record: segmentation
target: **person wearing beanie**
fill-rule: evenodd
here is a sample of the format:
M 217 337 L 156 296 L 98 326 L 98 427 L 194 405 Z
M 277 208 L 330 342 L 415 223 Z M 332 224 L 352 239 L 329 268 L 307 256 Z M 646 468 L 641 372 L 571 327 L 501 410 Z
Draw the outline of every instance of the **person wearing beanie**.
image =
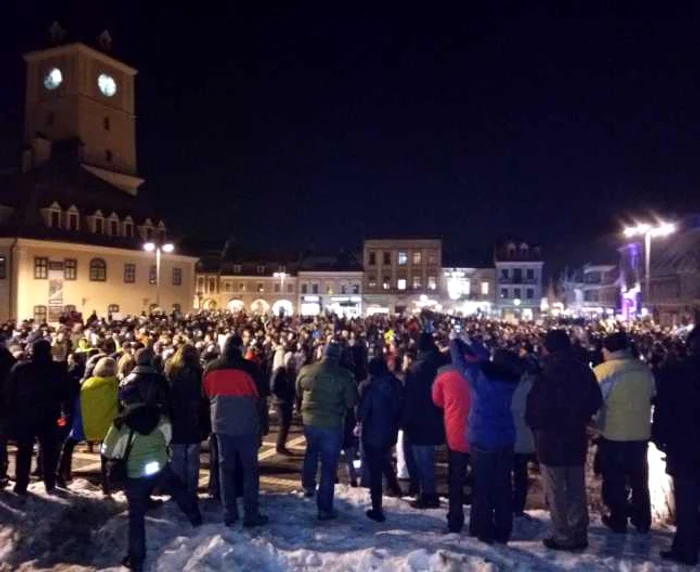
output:
M 38 440 L 43 458 L 42 467 L 44 484 L 48 493 L 55 489 L 58 446 L 58 421 L 61 416 L 61 411 L 69 397 L 69 384 L 66 367 L 53 361 L 50 342 L 40 338 L 33 343 L 30 361 L 15 364 L 8 377 L 4 395 L 9 414 L 8 425 L 8 436 L 17 441 L 15 492 L 21 496 L 27 495 L 34 442 Z
M 257 364 L 243 358 L 243 342 L 239 336 L 231 336 L 225 341 L 221 357 L 209 363 L 204 371 L 203 390 L 210 403 L 211 427 L 216 439 L 218 459 L 220 494 L 224 509 L 224 524 L 229 527 L 234 526 L 238 519 L 237 499 L 240 485 L 242 485 L 244 511 L 243 526 L 248 527 L 262 526 L 268 522 L 268 517 L 259 512 L 259 481 L 258 454 L 264 427 L 264 417 L 270 388 Z M 236 482 L 237 477 L 243 481 Z
M 158 407 L 163 414 L 171 418 L 171 397 L 169 384 L 166 379 L 160 372 L 156 366 L 156 355 L 151 348 L 140 348 L 135 355 L 135 366 L 129 374 L 119 383 L 119 400 L 123 408 L 135 404 L 146 404 Z
M 603 500 L 609 510 L 609 515 L 603 516 L 603 523 L 616 533 L 626 533 L 628 519 L 642 533 L 648 532 L 651 524 L 651 506 L 649 490 L 647 452 L 651 431 L 651 419 L 652 401 L 655 395 L 655 380 L 649 367 L 631 354 L 628 336 L 623 332 L 617 332 L 605 337 L 603 352 L 605 361 L 596 367 L 594 372 L 600 384 L 604 403 L 597 420 L 598 427 L 601 432 L 600 455 L 603 481 L 602 486 Z M 627 483 L 631 491 L 631 504 L 628 500 Z
M 299 372 L 296 383 L 297 410 L 301 411 L 307 445 L 302 472 L 302 484 L 308 497 L 314 496 L 316 489 L 316 475 L 320 456 L 321 468 L 321 477 L 317 497 L 318 519 L 322 521 L 331 520 L 338 516 L 333 507 L 334 486 L 343 438 L 344 420 L 347 410 L 356 406 L 358 399 L 358 389 L 352 372 L 340 366 L 341 348 L 337 343 L 331 342 L 325 346 L 323 359 L 319 362 L 305 366 Z
M 588 513 L 584 466 L 588 449 L 587 426 L 602 404 L 602 394 L 593 371 L 573 353 L 569 336 L 564 330 L 555 329 L 548 332 L 544 339 L 544 361 L 542 370 L 535 380 L 527 397 L 525 418 L 526 422 L 533 431 L 546 499 L 551 514 L 552 526 L 551 535 L 543 540 L 544 545 L 549 549 L 577 551 L 588 547 Z

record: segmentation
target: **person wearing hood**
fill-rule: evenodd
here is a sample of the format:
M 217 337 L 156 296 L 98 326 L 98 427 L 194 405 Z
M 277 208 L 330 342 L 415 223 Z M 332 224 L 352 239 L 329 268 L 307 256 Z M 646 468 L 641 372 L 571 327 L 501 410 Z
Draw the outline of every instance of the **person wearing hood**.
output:
M 241 337 L 231 336 L 225 341 L 222 357 L 209 363 L 203 376 L 203 389 L 210 405 L 212 431 L 216 436 L 218 446 L 220 494 L 224 508 L 224 524 L 231 527 L 238 521 L 236 474 L 236 463 L 238 458 L 243 479 L 244 516 L 243 525 L 247 527 L 261 526 L 268 522 L 268 517 L 259 513 L 259 476 L 257 452 L 260 445 L 264 422 L 264 412 L 267 407 L 267 398 L 269 394 L 269 386 L 257 364 L 243 358 Z
M 436 448 L 445 443 L 445 432 L 442 412 L 432 401 L 432 388 L 440 363 L 440 356 L 432 335 L 423 331 L 418 340 L 418 355 L 406 372 L 405 387 L 405 403 L 402 418 L 405 439 L 408 443 L 414 460 L 418 487 L 418 498 L 410 504 L 414 509 L 439 508 L 435 470 L 435 460 Z M 411 480 L 415 479 L 412 473 Z
M 276 452 L 281 455 L 290 456 L 291 452 L 286 448 L 286 444 L 292 420 L 292 415 L 295 399 L 295 380 L 294 361 L 292 352 L 285 350 L 284 346 L 280 346 L 275 350 L 272 367 L 271 388 L 273 399 L 273 404 L 275 408 L 279 425 L 276 447 Z
M 337 343 L 330 342 L 325 348 L 322 361 L 303 367 L 298 374 L 296 385 L 297 410 L 301 411 L 307 445 L 302 472 L 302 484 L 307 497 L 314 496 L 316 489 L 316 479 L 319 457 L 321 462 L 321 477 L 317 497 L 318 519 L 322 521 L 332 520 L 338 516 L 333 507 L 334 486 L 343 438 L 344 419 L 347 411 L 356 405 L 358 398 L 357 384 L 352 373 L 340 365 L 341 349 Z
M 588 510 L 584 468 L 588 447 L 587 427 L 602 404 L 602 393 L 593 371 L 573 353 L 569 336 L 565 330 L 549 330 L 544 339 L 544 352 L 543 369 L 535 381 L 527 397 L 525 420 L 533 431 L 546 499 L 551 514 L 552 526 L 551 535 L 543 540 L 543 544 L 549 549 L 574 551 L 585 549 L 588 545 Z
M 38 439 L 43 457 L 42 469 L 44 482 L 47 492 L 54 491 L 56 482 L 56 469 L 58 449 L 58 421 L 69 394 L 69 386 L 66 369 L 52 359 L 50 342 L 41 339 L 34 342 L 30 361 L 15 364 L 9 374 L 5 389 L 5 401 L 9 414 L 9 436 L 17 441 L 15 493 L 22 495 L 27 495 L 34 442 Z
M 119 401 L 125 407 L 136 404 L 152 405 L 158 407 L 163 414 L 171 418 L 171 397 L 169 384 L 166 379 L 158 370 L 155 365 L 156 356 L 153 350 L 149 348 L 142 348 L 136 352 L 135 359 L 136 365 L 129 375 L 124 378 L 119 385 Z
M 401 490 L 391 464 L 390 453 L 392 447 L 396 445 L 403 404 L 403 385 L 388 369 L 383 357 L 374 357 L 368 365 L 369 379 L 361 385 L 362 395 L 357 410 L 357 419 L 360 425 L 360 432 L 364 456 L 368 466 L 369 484 L 372 506 L 366 513 L 369 518 L 378 522 L 384 522 L 385 518 L 382 508 L 382 474 L 387 475 L 388 486 L 396 492 Z
M 123 459 L 128 449 L 127 470 L 127 478 L 125 492 L 128 503 L 128 554 L 122 561 L 122 565 L 134 571 L 142 571 L 146 555 L 145 515 L 149 507 L 150 496 L 156 487 L 172 497 L 194 527 L 201 525 L 202 519 L 196 498 L 174 473 L 168 462 L 168 449 L 172 435 L 172 429 L 169 421 L 157 406 L 145 404 L 129 405 L 122 414 L 115 419 L 108 431 L 102 447 L 102 455 L 108 459 Z
M 69 436 L 64 443 L 59 464 L 57 479 L 60 486 L 65 487 L 71 476 L 72 455 L 75 447 L 80 441 L 97 442 L 103 441 L 111 424 L 118 412 L 118 382 L 116 376 L 116 363 L 114 359 L 107 357 L 102 357 L 98 362 L 93 371 L 93 375 L 82 384 L 74 410 L 73 422 Z M 102 467 L 102 487 L 105 495 L 109 495 L 110 491 L 104 461 Z
M 602 498 L 610 512 L 603 517 L 603 523 L 616 533 L 626 533 L 628 518 L 640 533 L 648 533 L 651 523 L 651 507 L 648 478 L 648 463 L 647 458 L 648 442 L 651 436 L 651 419 L 652 403 L 655 393 L 655 379 L 648 366 L 631 355 L 628 336 L 623 332 L 617 332 L 606 337 L 604 341 L 604 362 L 596 367 L 594 372 L 599 382 L 603 398 L 603 405 L 597 419 L 602 438 L 599 445 L 602 474 Z M 631 502 L 628 501 L 628 484 L 631 491 Z
M 451 334 L 450 351 L 453 363 L 469 384 L 470 400 L 467 434 L 474 477 L 474 495 L 470 519 L 470 534 L 485 542 L 508 543 L 511 534 L 513 521 L 511 472 L 516 431 L 511 409 L 512 399 L 521 374 L 519 358 L 515 353 L 502 349 L 496 351 L 493 360 L 489 361 L 489 351 L 478 341 L 462 340 Z

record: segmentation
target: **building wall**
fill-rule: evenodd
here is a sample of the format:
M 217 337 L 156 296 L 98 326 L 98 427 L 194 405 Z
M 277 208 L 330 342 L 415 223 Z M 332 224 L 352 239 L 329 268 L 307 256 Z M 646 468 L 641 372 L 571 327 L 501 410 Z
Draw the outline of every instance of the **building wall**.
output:
M 297 312 L 297 281 L 295 276 L 286 276 L 284 280 L 267 275 L 241 275 L 235 274 L 219 276 L 213 273 L 198 273 L 196 277 L 196 295 L 195 307 L 206 309 L 235 309 L 236 303 L 241 303 L 246 312 L 252 312 L 257 302 L 261 300 L 271 308 L 279 301 L 287 301 L 292 304 L 293 312 Z
M 14 253 L 16 264 L 15 271 L 5 279 L 0 286 L 4 309 L 12 306 L 11 315 L 20 319 L 33 318 L 36 306 L 48 306 L 50 279 L 35 278 L 35 261 L 37 257 L 48 258 L 50 262 L 63 262 L 67 259 L 75 259 L 77 263 L 77 280 L 66 279 L 64 272 L 57 272 L 62 277 L 62 306 L 73 306 L 85 315 L 95 310 L 99 315 L 106 315 L 110 305 L 118 305 L 120 314 L 138 314 L 155 304 L 158 296 L 158 287 L 149 283 L 151 265 L 155 265 L 155 254 L 146 252 L 79 244 L 20 239 Z M 160 307 L 168 312 L 177 304 L 183 312 L 191 310 L 194 296 L 194 278 L 195 258 L 173 254 L 163 254 L 161 264 Z M 104 282 L 90 280 L 90 260 L 100 258 L 106 262 L 107 274 Z M 124 263 L 136 264 L 135 283 L 124 283 Z M 173 285 L 173 268 L 181 269 L 181 285 Z M 13 280 L 14 300 L 8 300 L 9 280 Z M 9 243 L 2 243 L 1 250 L 9 253 Z
M 517 313 L 525 309 L 529 310 L 535 315 L 539 312 L 544 291 L 543 286 L 543 269 L 544 263 L 540 261 L 495 261 L 498 289 L 496 296 L 496 304 L 502 313 Z M 532 272 L 529 278 L 528 271 Z

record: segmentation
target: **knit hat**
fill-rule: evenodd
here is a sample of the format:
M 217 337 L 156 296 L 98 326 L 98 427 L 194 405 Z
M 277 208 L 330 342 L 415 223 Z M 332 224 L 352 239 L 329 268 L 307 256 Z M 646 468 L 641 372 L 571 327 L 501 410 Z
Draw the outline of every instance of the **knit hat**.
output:
M 547 332 L 544 341 L 544 346 L 548 352 L 553 353 L 564 351 L 570 349 L 571 343 L 569 336 L 566 331 L 559 329 L 554 329 Z

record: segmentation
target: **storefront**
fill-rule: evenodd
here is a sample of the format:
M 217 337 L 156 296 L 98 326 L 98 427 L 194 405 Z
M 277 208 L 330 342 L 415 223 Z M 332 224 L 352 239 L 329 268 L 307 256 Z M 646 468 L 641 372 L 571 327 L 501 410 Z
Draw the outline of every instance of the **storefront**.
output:
M 329 296 L 329 301 L 326 307 L 327 311 L 339 315 L 350 317 L 360 317 L 362 314 L 362 298 L 359 296 Z
M 300 314 L 303 316 L 316 316 L 321 313 L 322 308 L 321 305 L 321 300 L 320 296 L 316 295 L 304 295 L 301 297 L 300 310 Z

